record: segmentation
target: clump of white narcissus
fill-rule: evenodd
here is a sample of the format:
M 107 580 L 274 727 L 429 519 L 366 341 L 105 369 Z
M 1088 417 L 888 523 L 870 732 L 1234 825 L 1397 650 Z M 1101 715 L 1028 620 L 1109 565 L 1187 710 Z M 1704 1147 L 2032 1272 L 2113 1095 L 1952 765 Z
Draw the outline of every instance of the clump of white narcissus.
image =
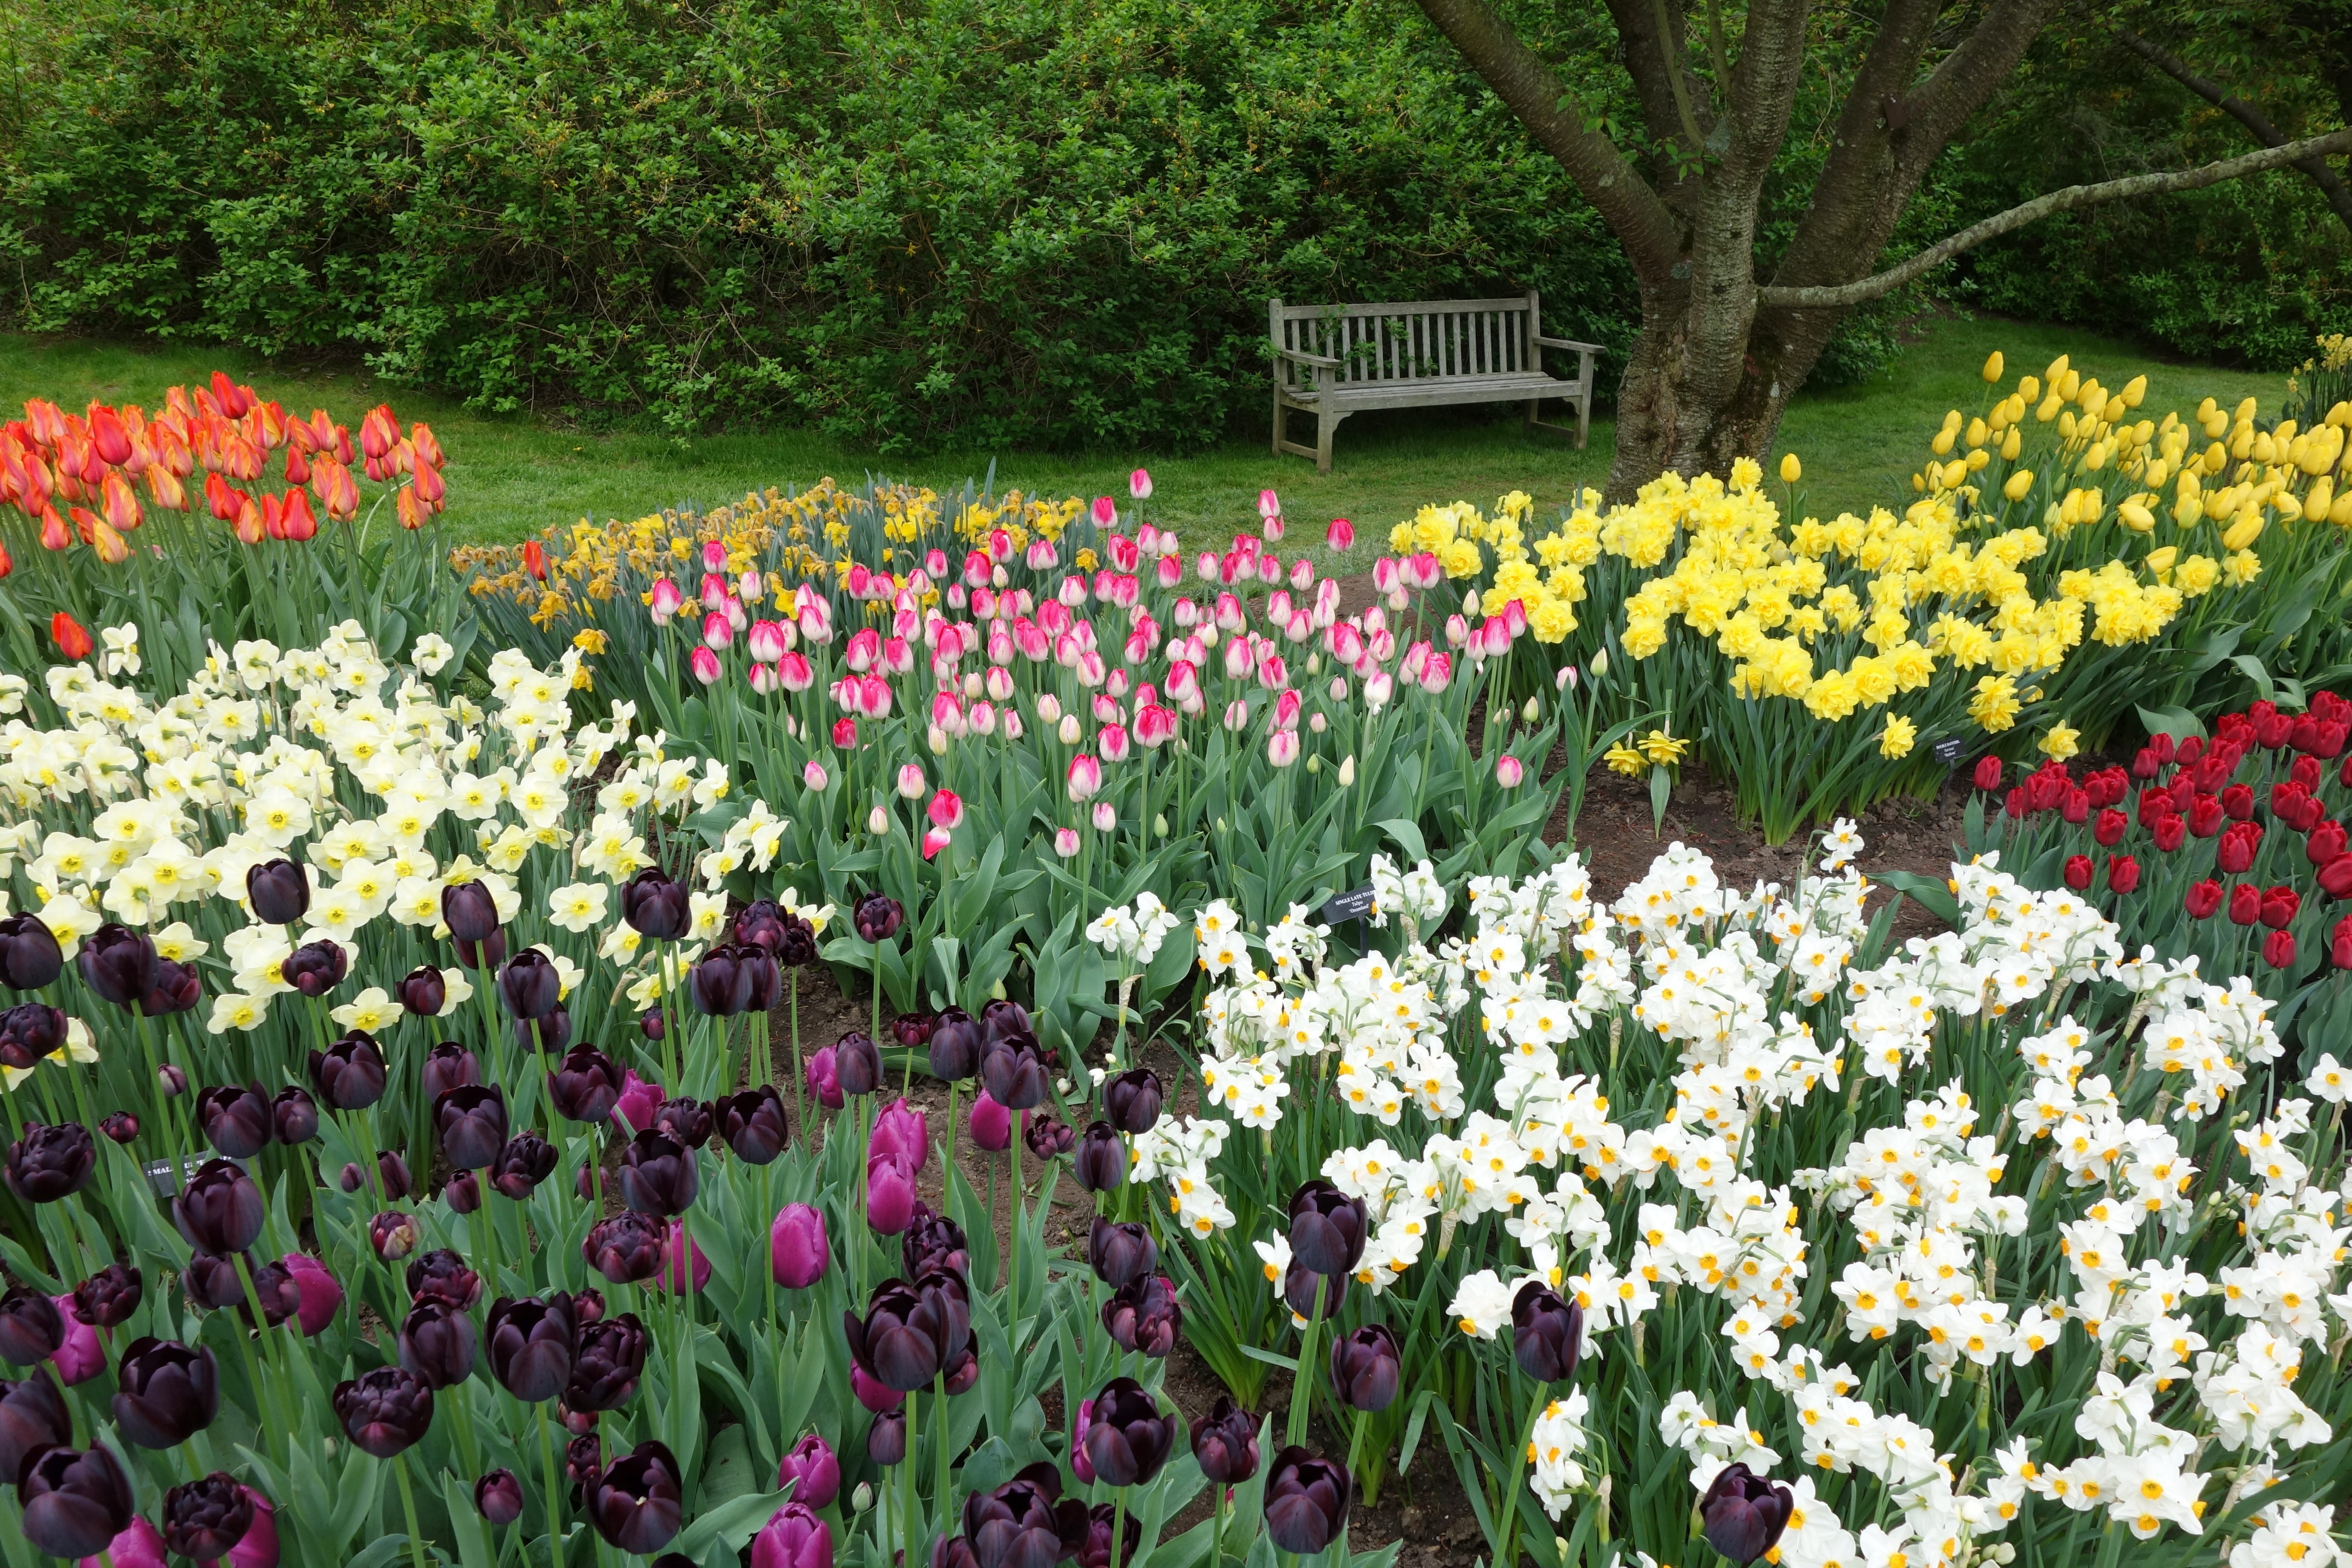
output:
M 1726 889 L 1705 856 L 1675 844 L 1614 900 L 1601 901 L 1575 855 L 1525 880 L 1471 879 L 1466 931 L 1424 942 L 1448 906 L 1433 876 L 1374 863 L 1381 921 L 1399 916 L 1405 940 L 1342 963 L 1304 909 L 1255 934 L 1221 901 L 1196 915 L 1197 951 L 1214 984 L 1198 1009 L 1201 1108 L 1135 1139 L 1133 1176 L 1162 1186 L 1196 1337 L 1279 1338 L 1310 1313 L 1279 1219 L 1292 1185 L 1318 1175 L 1363 1203 L 1366 1239 L 1330 1320 L 1387 1322 L 1408 1345 L 1404 1408 L 1459 1429 L 1488 1464 L 1462 1470 L 1483 1487 L 1524 1442 L 1528 1486 L 1576 1552 L 1679 1562 L 1692 1551 L 1692 1496 L 1649 1483 L 1671 1465 L 1702 1495 L 1735 1462 L 1790 1490 L 1782 1568 L 2052 1561 L 2128 1537 L 2132 1562 L 2224 1555 L 2238 1568 L 2331 1560 L 2334 1500 L 2352 1475 L 2339 1431 L 2352 1414 L 2352 1295 L 2342 1279 L 2352 1186 L 2339 1134 L 2347 1076 L 2318 1050 L 2299 1090 L 2267 1002 L 2242 978 L 2214 984 L 2189 962 L 2121 952 L 2111 924 L 2074 892 L 2028 889 L 1990 858 L 1951 868 L 1960 928 L 1898 942 L 1853 862 L 1861 840 L 1842 822 L 1797 888 Z M 1582 1309 L 1585 1345 L 1575 1387 L 1533 1388 L 1497 1351 L 1529 1286 L 1552 1287 Z

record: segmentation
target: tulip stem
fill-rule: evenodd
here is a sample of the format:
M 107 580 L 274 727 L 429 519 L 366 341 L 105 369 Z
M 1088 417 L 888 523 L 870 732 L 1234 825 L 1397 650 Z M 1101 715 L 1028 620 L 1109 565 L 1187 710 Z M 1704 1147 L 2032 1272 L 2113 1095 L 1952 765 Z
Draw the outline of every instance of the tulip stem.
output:
M 1113 1527 L 1110 1539 L 1109 1568 L 1121 1568 L 1123 1554 L 1123 1536 L 1129 1490 L 1127 1487 L 1115 1488 L 1115 1507 Z
M 1518 1495 L 1533 1438 L 1533 1430 L 1547 1403 L 1543 1385 L 1538 1384 L 1517 1445 L 1514 1449 L 1508 1482 L 1501 1499 L 1502 1528 L 1501 1550 L 1496 1559 L 1498 1564 L 1514 1563 L 1517 1529 L 1518 1521 Z
M 960 1104 L 961 1080 L 950 1081 L 950 1098 L 942 1184 L 942 1212 L 952 1212 L 953 1184 L 956 1173 L 956 1161 Z
M 934 1389 L 938 1427 L 934 1502 L 935 1518 L 939 1533 L 944 1535 L 950 1528 L 951 1476 L 950 1424 L 945 1372 L 935 1373 Z
M 1324 1315 L 1329 1277 L 1318 1273 L 1312 1313 L 1302 1341 L 1295 1371 L 1291 1404 L 1287 1422 L 1287 1444 L 1297 1447 L 1305 1441 L 1310 1415 L 1313 1384 L 1313 1354 Z
M 1019 1282 L 1022 1233 L 1025 1221 L 1025 1190 L 1023 1184 L 1021 1163 L 1023 1137 L 1017 1134 L 1011 1140 L 1013 1219 L 1008 1230 L 1007 1285 L 1011 1319 L 1005 1326 L 1011 1333 L 1019 1318 L 1020 1303 Z
M 546 1403 L 542 1400 L 535 1405 L 542 1457 L 545 1489 L 545 1511 L 551 1568 L 562 1568 L 563 1558 L 563 1540 L 560 1521 L 561 1501 L 560 1481 Z
M 415 1568 L 427 1568 L 425 1542 L 419 1521 L 409 1469 L 407 1452 L 404 1449 L 395 1455 L 394 1460 Z
M 1222 1568 L 1222 1534 L 1228 1488 L 1220 1482 L 1216 1486 L 1213 1510 L 1212 1533 L 1208 1556 L 1208 1568 Z
M 918 1536 L 918 1447 L 919 1432 L 919 1394 L 910 1390 L 905 1395 L 904 1405 L 905 1428 L 905 1448 L 902 1458 L 901 1489 L 903 1533 L 901 1544 L 907 1563 L 913 1564 Z
M 790 1012 L 795 1115 L 803 1141 L 808 1138 L 807 1117 L 805 1099 L 806 1089 L 803 1063 L 798 1004 L 798 966 L 790 973 Z

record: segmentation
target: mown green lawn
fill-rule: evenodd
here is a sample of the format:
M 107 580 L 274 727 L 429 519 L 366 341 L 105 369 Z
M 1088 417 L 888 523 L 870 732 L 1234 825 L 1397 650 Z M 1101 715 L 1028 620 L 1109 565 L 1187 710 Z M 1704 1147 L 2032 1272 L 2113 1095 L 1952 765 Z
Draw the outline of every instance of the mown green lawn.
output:
M 1108 451 L 1087 454 L 945 452 L 886 463 L 844 441 L 798 429 L 677 438 L 649 433 L 595 434 L 470 411 L 452 400 L 391 385 L 355 369 L 272 363 L 251 354 L 181 343 L 142 344 L 0 334 L 0 410 L 40 395 L 77 409 L 92 399 L 157 405 L 166 385 L 204 381 L 217 366 L 299 412 L 320 405 L 352 426 L 370 405 L 387 400 L 403 420 L 428 420 L 448 454 L 449 521 L 461 538 L 510 539 L 551 524 L 637 515 L 677 503 L 717 504 L 764 485 L 805 485 L 826 474 L 851 484 L 871 471 L 946 489 L 994 469 L 999 489 L 1124 496 L 1134 456 Z M 1352 518 L 1360 540 L 1349 566 L 1366 563 L 1389 527 L 1425 502 L 1466 499 L 1485 508 L 1514 488 L 1530 491 L 1545 512 L 1606 474 L 1612 426 L 1596 418 L 1587 450 L 1558 437 L 1523 433 L 1515 406 L 1488 417 L 1479 411 L 1359 416 L 1339 429 L 1333 473 L 1319 476 L 1309 460 L 1271 455 L 1262 439 L 1237 440 L 1200 455 L 1144 458 L 1155 479 L 1154 514 L 1192 542 L 1211 542 L 1254 522 L 1259 489 L 1277 489 L 1297 540 L 1319 540 L 1329 517 Z M 1979 369 L 1990 350 L 2004 351 L 2011 377 L 2063 353 L 2112 386 L 2144 370 L 2149 376 L 2148 409 L 2189 408 L 2209 394 L 2229 405 L 2250 394 L 2273 408 L 2284 394 L 2284 376 L 2155 362 L 2141 349 L 2089 332 L 1995 320 L 1935 319 L 1894 368 L 1865 384 L 1803 394 L 1783 424 L 1782 447 L 1801 456 L 1809 510 L 1826 514 L 1897 499 L 1947 407 L 1973 412 L 1987 401 Z

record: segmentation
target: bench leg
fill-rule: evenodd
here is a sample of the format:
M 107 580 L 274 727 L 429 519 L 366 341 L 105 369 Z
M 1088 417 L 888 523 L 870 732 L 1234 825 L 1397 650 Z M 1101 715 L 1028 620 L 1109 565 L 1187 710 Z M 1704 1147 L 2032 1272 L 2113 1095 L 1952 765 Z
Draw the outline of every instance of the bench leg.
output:
M 1580 450 L 1587 447 L 1590 419 L 1591 393 L 1589 388 L 1577 398 L 1578 421 L 1576 436 L 1577 447 Z
M 1344 415 L 1318 411 L 1317 417 L 1318 429 L 1317 458 L 1318 472 L 1328 473 L 1331 468 L 1334 435 L 1338 425 Z
M 1524 405 L 1524 430 L 1532 433 L 1538 422 L 1539 399 L 1529 398 Z
M 1284 454 L 1286 428 L 1286 408 L 1278 385 L 1274 394 L 1272 449 L 1275 456 L 1278 457 Z

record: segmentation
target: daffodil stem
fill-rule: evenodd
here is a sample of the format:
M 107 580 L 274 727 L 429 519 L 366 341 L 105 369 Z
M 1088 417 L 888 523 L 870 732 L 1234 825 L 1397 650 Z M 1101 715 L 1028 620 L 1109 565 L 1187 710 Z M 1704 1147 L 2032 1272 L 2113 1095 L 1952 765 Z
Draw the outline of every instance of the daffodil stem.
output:
M 1292 1401 L 1287 1422 L 1287 1443 L 1293 1447 L 1304 1443 L 1310 1417 L 1313 1385 L 1313 1355 L 1324 1316 L 1328 1279 L 1318 1272 L 1311 1316 L 1302 1340 L 1293 1382 Z

